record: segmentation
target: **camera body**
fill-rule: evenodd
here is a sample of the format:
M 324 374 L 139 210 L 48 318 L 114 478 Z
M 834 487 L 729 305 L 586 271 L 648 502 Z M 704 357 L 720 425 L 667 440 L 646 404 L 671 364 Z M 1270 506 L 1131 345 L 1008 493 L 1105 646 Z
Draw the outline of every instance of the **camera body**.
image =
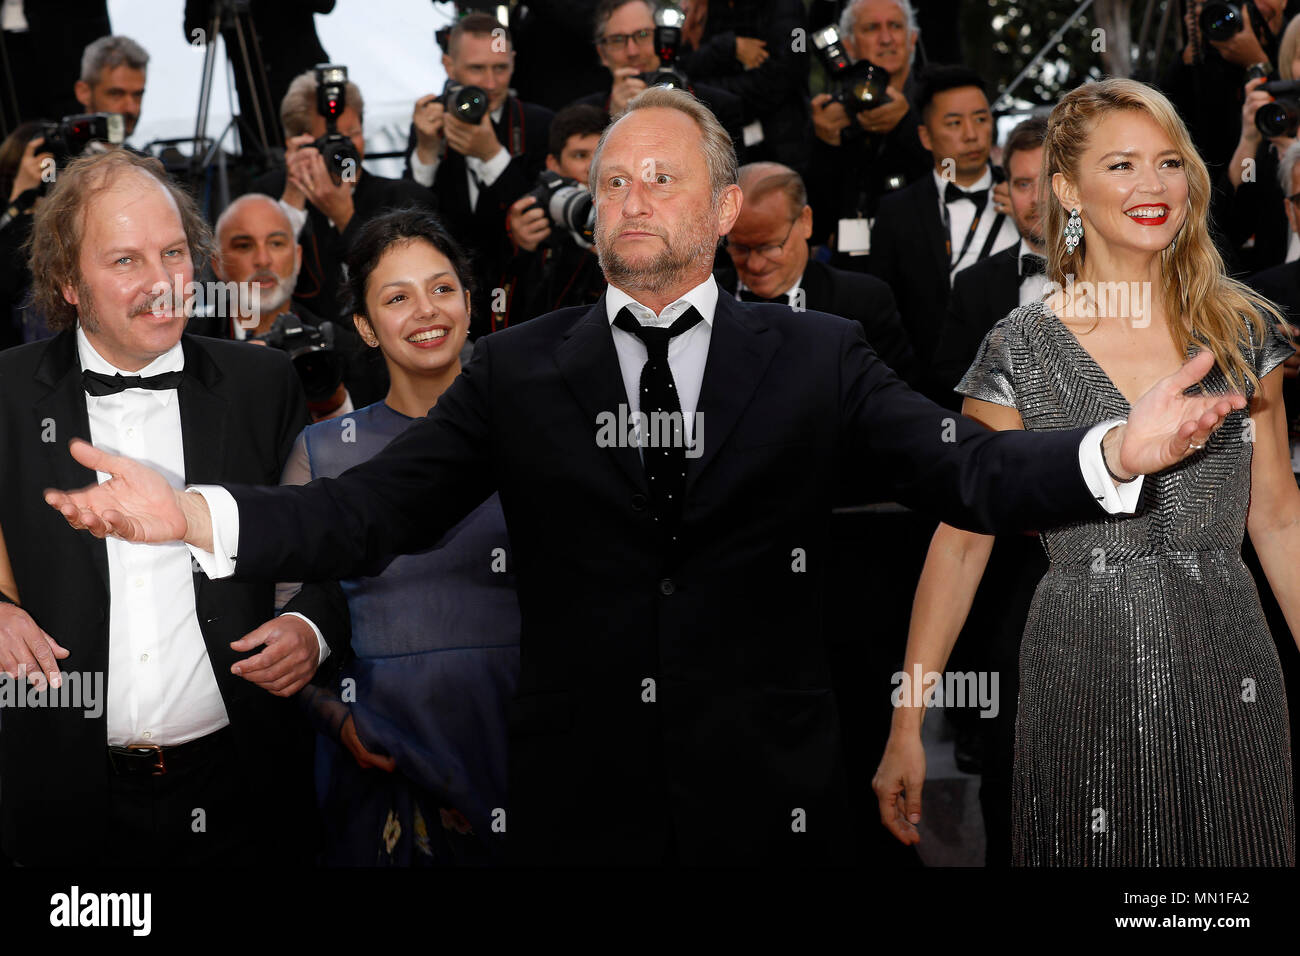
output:
M 339 133 L 337 127 L 338 119 L 346 108 L 347 67 L 335 64 L 318 64 L 315 69 L 317 83 L 316 92 L 316 104 L 318 113 L 325 119 L 326 133 L 311 144 L 322 155 L 327 169 L 336 185 L 346 180 L 355 181 L 361 159 L 351 139 Z
M 844 47 L 838 29 L 833 25 L 812 33 L 814 46 L 820 54 L 832 83 L 831 100 L 841 104 L 851 117 L 862 111 L 876 108 L 889 101 L 887 90 L 890 78 L 889 72 L 867 60 L 852 61 Z
M 125 138 L 125 122 L 122 115 L 110 113 L 92 113 L 65 116 L 58 122 L 43 122 L 39 134 L 44 140 L 42 150 L 52 153 L 58 168 L 62 168 L 72 159 L 80 155 L 91 142 L 99 142 L 120 146 Z
M 1262 84 L 1257 88 L 1276 96 L 1275 101 L 1260 106 L 1255 115 L 1255 124 L 1260 133 L 1267 137 L 1295 137 L 1300 129 L 1300 81 L 1275 81 Z
M 292 312 L 286 312 L 277 317 L 270 331 L 251 339 L 281 350 L 288 354 L 300 379 L 308 402 L 323 402 L 335 393 L 342 382 L 343 366 L 341 354 L 335 349 L 335 329 L 333 323 L 325 321 L 318 327 L 308 325 Z
M 575 181 L 548 170 L 544 170 L 539 174 L 536 186 L 526 195 L 535 198 L 536 206 L 544 211 L 553 228 L 562 227 L 570 232 L 575 242 L 589 249 L 594 241 L 595 213 L 592 197 L 588 189 Z
M 445 114 L 451 115 L 468 124 L 477 125 L 489 111 L 489 97 L 485 90 L 477 86 L 461 84 L 448 79 L 443 92 L 438 101 L 443 105 Z

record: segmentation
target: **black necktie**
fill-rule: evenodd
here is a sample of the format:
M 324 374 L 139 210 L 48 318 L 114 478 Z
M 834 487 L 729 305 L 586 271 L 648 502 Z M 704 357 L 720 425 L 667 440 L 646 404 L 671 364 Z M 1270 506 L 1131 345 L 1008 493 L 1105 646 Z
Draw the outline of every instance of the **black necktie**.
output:
M 626 306 L 619 311 L 614 321 L 615 326 L 638 337 L 646 346 L 648 356 L 640 377 L 640 410 L 643 415 L 641 437 L 644 467 L 647 475 L 654 516 L 670 540 L 675 541 L 686 477 L 685 434 L 680 402 L 668 362 L 668 346 L 672 338 L 690 329 L 702 320 L 701 315 L 692 305 L 668 328 L 642 326 Z
M 988 189 L 967 191 L 963 190 L 953 182 L 947 182 L 944 195 L 945 203 L 949 203 L 960 200 L 971 200 L 981 212 L 987 203 Z
M 1031 253 L 1026 253 L 1018 258 L 1018 274 L 1020 279 L 1045 274 L 1045 261 L 1044 257 Z
M 104 396 L 118 393 L 130 388 L 141 388 L 155 390 L 176 389 L 183 379 L 183 371 L 174 371 L 146 377 L 118 374 L 108 375 L 88 370 L 83 370 L 83 386 L 87 394 L 94 396 Z
M 742 301 L 758 303 L 764 303 L 785 305 L 789 305 L 788 295 L 784 293 L 774 298 L 766 298 L 758 295 L 748 288 L 740 290 L 739 295 Z

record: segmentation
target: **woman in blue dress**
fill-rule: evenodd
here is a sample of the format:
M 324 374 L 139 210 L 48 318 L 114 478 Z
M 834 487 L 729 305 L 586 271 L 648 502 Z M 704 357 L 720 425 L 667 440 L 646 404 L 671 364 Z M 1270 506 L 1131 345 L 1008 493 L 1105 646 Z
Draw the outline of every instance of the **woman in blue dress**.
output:
M 328 689 L 310 685 L 302 693 L 318 729 L 316 781 L 325 827 L 327 865 L 491 864 L 501 858 L 505 820 L 505 705 L 513 693 L 518 670 L 519 614 L 505 525 L 498 497 L 492 495 L 425 553 L 396 557 L 380 575 L 341 581 L 351 617 L 352 655 Z M 459 374 L 468 329 L 471 275 L 468 260 L 432 215 L 406 209 L 375 218 L 360 231 L 348 255 L 348 284 L 356 327 L 366 344 L 383 352 L 392 384 L 385 400 L 303 430 L 281 481 L 294 484 L 337 475 L 374 455 L 418 417 L 424 416 Z

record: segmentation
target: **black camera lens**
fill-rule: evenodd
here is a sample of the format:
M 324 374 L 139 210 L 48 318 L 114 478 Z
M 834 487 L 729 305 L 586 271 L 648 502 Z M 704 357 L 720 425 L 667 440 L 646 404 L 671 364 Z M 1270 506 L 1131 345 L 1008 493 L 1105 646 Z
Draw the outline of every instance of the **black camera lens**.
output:
M 1280 99 L 1259 107 L 1255 115 L 1255 124 L 1260 133 L 1267 137 L 1295 137 L 1300 126 L 1300 104 L 1292 100 Z
M 1203 6 L 1200 18 L 1201 30 L 1207 39 L 1218 42 L 1229 40 L 1244 28 L 1241 5 L 1223 0 L 1211 0 Z
M 889 101 L 887 90 L 890 77 L 888 71 L 876 66 L 868 61 L 862 60 L 854 64 L 846 73 L 845 90 L 845 106 L 852 113 L 876 108 Z
M 488 94 L 480 88 L 475 86 L 463 86 L 456 90 L 452 98 L 449 111 L 459 119 L 467 123 L 477 125 L 488 112 Z

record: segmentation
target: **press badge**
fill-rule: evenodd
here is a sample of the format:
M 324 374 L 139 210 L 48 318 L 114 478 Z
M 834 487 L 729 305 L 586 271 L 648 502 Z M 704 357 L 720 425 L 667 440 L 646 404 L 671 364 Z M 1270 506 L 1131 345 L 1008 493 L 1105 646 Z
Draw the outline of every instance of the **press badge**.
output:
M 743 143 L 745 147 L 752 147 L 764 141 L 764 135 L 761 120 L 756 120 L 742 128 L 742 133 Z
M 871 225 L 869 220 L 863 218 L 839 219 L 837 234 L 837 247 L 839 252 L 851 255 L 864 255 L 869 253 Z

